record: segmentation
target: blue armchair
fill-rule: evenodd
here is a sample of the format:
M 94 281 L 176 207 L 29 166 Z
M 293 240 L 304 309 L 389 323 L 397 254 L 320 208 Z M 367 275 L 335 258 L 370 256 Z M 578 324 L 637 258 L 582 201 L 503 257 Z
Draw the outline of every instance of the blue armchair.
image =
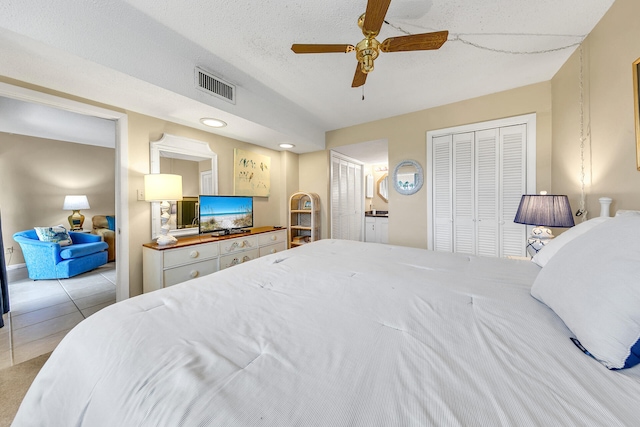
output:
M 96 235 L 73 232 L 69 232 L 73 244 L 68 246 L 61 246 L 57 243 L 45 242 L 39 240 L 35 230 L 27 230 L 13 234 L 14 240 L 20 245 L 25 261 L 30 279 L 36 280 L 47 279 L 69 278 L 96 268 L 107 263 L 107 243 L 101 241 L 101 237 Z

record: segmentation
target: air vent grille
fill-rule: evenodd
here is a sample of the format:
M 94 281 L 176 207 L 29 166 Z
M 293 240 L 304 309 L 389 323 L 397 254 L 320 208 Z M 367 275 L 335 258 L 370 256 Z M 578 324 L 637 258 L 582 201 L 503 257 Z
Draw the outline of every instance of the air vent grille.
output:
M 235 104 L 235 97 L 236 87 L 233 85 L 201 69 L 196 67 L 195 71 L 196 83 L 196 87 L 201 90 L 231 103 Z

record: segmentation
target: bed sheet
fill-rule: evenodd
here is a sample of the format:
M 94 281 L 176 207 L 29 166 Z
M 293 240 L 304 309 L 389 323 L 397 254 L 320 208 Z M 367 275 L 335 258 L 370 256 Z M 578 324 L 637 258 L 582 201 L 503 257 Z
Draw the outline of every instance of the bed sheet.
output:
M 551 310 L 529 295 L 530 288 L 540 268 L 532 262 L 458 255 L 396 246 L 337 240 L 322 240 L 112 305 L 86 319 L 65 337 L 33 383 L 15 419 L 14 426 L 153 426 L 248 425 L 389 426 L 633 425 L 640 417 L 640 373 L 637 368 L 613 372 L 581 353 L 569 339 L 571 333 Z

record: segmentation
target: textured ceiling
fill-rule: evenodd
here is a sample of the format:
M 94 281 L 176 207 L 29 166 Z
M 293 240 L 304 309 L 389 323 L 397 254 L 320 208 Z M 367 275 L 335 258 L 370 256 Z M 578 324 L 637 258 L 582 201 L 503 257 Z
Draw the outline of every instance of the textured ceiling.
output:
M 276 149 L 279 142 L 291 142 L 297 146 L 291 151 L 304 152 L 323 149 L 325 131 L 415 111 L 551 79 L 612 4 L 614 0 L 392 0 L 378 40 L 400 35 L 449 30 L 449 40 L 437 51 L 381 53 L 363 89 L 350 88 L 356 65 L 355 54 L 295 55 L 290 49 L 291 43 L 358 43 L 363 37 L 355 21 L 366 8 L 366 0 L 343 1 L 273 0 L 191 0 L 178 2 L 165 0 L 43 0 L 0 3 L 0 75 L 6 76 L 202 129 L 198 121 L 203 116 L 218 116 L 229 123 L 229 127 L 214 132 Z M 226 103 L 195 89 L 193 77 L 197 65 L 237 85 L 237 104 Z

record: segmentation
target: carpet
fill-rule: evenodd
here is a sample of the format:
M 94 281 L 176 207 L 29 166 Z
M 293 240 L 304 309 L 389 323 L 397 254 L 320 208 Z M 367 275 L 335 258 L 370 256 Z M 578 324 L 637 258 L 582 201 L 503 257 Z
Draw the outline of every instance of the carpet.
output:
M 0 370 L 0 389 L 2 392 L 2 405 L 0 405 L 0 427 L 10 426 L 13 420 L 22 400 L 35 377 L 43 365 L 48 359 L 51 353 L 48 353 L 7 368 Z

